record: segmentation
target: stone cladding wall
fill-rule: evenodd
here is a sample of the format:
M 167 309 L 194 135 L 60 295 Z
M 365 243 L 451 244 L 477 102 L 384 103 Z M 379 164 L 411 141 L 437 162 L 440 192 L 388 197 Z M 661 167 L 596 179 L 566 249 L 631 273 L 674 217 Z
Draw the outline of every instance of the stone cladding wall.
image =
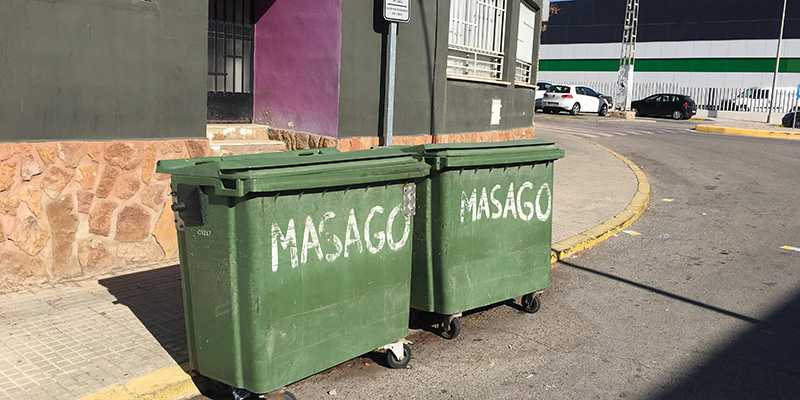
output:
M 177 259 L 177 241 L 170 204 L 169 175 L 155 173 L 156 160 L 207 156 L 211 153 L 207 140 L 164 140 L 157 141 L 0 143 L 0 288 L 108 273 L 114 270 Z
M 293 150 L 334 146 L 343 151 L 367 149 L 380 144 L 378 137 L 348 138 L 337 140 L 306 133 L 251 126 L 234 129 L 210 126 L 208 139 L 188 140 L 81 142 L 0 143 L 0 285 L 0 289 L 112 273 L 138 267 L 178 262 L 176 234 L 169 185 L 169 175 L 155 173 L 157 160 L 283 150 Z M 435 136 L 436 143 L 491 142 L 534 138 L 534 127 L 511 130 L 439 135 Z M 394 145 L 411 145 L 433 143 L 433 135 L 394 137 Z

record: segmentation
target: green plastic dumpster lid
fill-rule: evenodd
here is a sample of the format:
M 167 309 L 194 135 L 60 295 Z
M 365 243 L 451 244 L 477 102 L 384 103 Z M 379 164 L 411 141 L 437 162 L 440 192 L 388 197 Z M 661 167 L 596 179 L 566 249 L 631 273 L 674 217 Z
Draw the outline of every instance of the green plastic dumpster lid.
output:
M 184 167 L 223 161 L 234 160 L 238 161 L 257 160 L 278 157 L 297 157 L 327 154 L 339 153 L 339 150 L 333 147 L 328 148 L 308 149 L 291 151 L 267 153 L 249 154 L 226 156 L 204 157 L 184 159 L 180 159 L 162 160 L 158 162 L 157 172 L 171 174 L 179 169 Z
M 341 153 L 337 151 L 297 152 L 272 153 L 257 155 L 200 158 L 181 160 L 167 160 L 159 161 L 156 171 L 160 173 L 170 173 L 174 183 L 194 184 L 214 187 L 216 194 L 230 196 L 241 196 L 253 192 L 271 192 L 312 189 L 405 180 L 423 177 L 430 171 L 429 166 L 416 160 L 413 155 L 398 148 L 382 148 Z
M 537 139 L 523 140 L 500 142 L 459 143 L 426 144 L 422 145 L 403 147 L 403 151 L 409 152 L 431 164 L 434 169 L 471 167 L 481 166 L 503 165 L 547 161 L 552 161 L 564 157 L 564 151 L 551 142 Z

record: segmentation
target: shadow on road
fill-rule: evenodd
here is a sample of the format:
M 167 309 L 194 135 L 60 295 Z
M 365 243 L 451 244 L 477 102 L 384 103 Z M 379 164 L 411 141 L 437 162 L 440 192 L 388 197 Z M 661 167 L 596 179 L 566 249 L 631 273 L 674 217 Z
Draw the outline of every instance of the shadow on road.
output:
M 727 310 L 665 291 L 654 287 L 636 282 L 611 274 L 564 261 L 559 261 L 564 265 L 587 272 L 624 283 L 654 293 L 676 300 L 684 302 L 712 311 L 750 323 L 760 323 L 761 321 L 750 317 Z
M 717 351 L 702 365 L 684 374 L 685 378 L 653 395 L 653 399 L 796 399 L 800 398 L 800 317 L 800 291 L 796 296 L 763 321 L 759 322 L 735 339 L 732 344 Z
M 732 339 L 730 345 L 711 351 L 703 364 L 691 370 L 682 371 L 677 382 L 654 390 L 647 398 L 654 399 L 800 399 L 800 323 L 800 291 L 767 318 L 759 320 L 614 275 L 576 264 L 562 261 L 563 265 L 620 282 L 657 294 L 746 322 L 749 326 L 744 333 Z
M 133 273 L 99 280 L 99 284 L 107 288 L 110 294 L 116 297 L 115 304 L 121 304 L 128 307 L 158 342 L 179 365 L 188 361 L 187 346 L 186 341 L 180 272 L 178 264 L 171 266 Z

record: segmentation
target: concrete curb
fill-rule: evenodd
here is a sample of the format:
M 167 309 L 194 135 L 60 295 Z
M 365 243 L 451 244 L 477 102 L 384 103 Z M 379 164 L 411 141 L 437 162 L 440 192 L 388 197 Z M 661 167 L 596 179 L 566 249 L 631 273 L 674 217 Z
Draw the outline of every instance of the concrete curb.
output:
M 727 127 L 722 126 L 704 125 L 697 125 L 694 129 L 698 131 L 718 133 L 739 135 L 761 137 L 781 138 L 788 139 L 793 139 L 797 140 L 800 139 L 800 133 L 781 131 L 758 130 Z
M 628 206 L 619 214 L 590 229 L 586 230 L 579 234 L 551 245 L 551 263 L 564 259 L 573 254 L 591 247 L 600 242 L 621 231 L 632 223 L 645 211 L 650 199 L 650 184 L 645 174 L 631 161 L 616 152 L 596 143 L 585 140 L 609 152 L 622 161 L 632 170 L 638 180 L 638 189 Z
M 200 390 L 193 379 L 195 375 L 187 371 L 189 367 L 188 363 L 168 368 L 162 369 L 141 377 L 135 378 L 124 383 L 108 387 L 89 395 L 82 397 L 76 400 L 170 400 L 198 392 Z

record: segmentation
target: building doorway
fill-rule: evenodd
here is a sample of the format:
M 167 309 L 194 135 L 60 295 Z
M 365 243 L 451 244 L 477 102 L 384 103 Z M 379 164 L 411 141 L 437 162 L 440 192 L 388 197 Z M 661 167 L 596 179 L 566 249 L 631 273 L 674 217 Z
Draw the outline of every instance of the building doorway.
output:
M 253 48 L 254 26 L 254 0 L 209 0 L 208 48 L 207 109 L 207 119 L 211 122 L 251 122 L 253 117 Z

